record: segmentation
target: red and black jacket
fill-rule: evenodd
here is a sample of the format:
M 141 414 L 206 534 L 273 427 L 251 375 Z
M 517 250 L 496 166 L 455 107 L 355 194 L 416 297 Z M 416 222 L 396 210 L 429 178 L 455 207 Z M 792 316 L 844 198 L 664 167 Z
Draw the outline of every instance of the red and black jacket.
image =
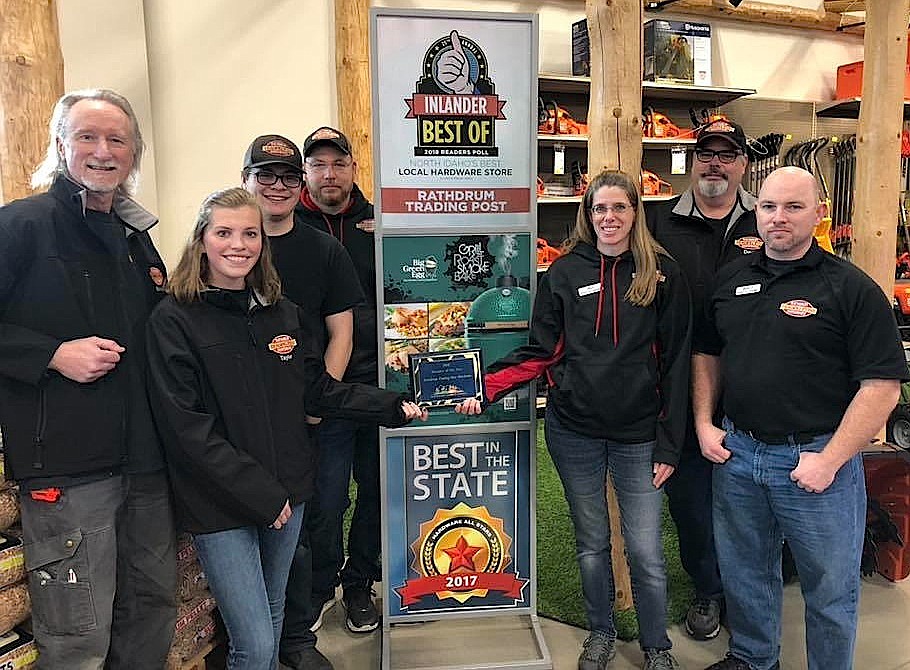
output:
M 686 283 L 674 259 L 661 255 L 657 298 L 647 307 L 635 306 L 624 299 L 636 269 L 631 251 L 616 257 L 604 256 L 593 247 L 582 242 L 569 253 L 556 260 L 539 282 L 528 344 L 490 366 L 485 384 L 490 401 L 545 373 L 549 385 L 548 403 L 567 427 L 585 436 L 631 443 L 655 440 L 654 462 L 677 464 L 685 428 L 688 392 L 690 345 L 690 303 Z

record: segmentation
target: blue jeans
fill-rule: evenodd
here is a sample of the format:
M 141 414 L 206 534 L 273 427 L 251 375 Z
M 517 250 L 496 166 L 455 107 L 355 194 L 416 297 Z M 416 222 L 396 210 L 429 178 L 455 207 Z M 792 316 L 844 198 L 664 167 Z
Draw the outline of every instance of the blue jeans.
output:
M 666 631 L 666 576 L 661 535 L 662 493 L 653 486 L 653 442 L 629 444 L 583 436 L 564 428 L 553 410 L 547 408 L 545 430 L 548 449 L 563 485 L 573 521 L 576 538 L 576 553 L 580 569 L 583 595 L 590 628 L 616 638 L 613 614 L 615 595 L 611 556 L 610 522 L 605 494 L 605 484 L 608 467 L 617 494 L 640 633 L 640 646 L 647 650 L 664 650 L 672 647 Z
M 292 508 L 292 515 L 287 524 L 278 531 L 270 527 L 253 526 L 195 535 L 194 540 L 201 564 L 225 624 L 229 637 L 228 670 L 272 670 L 277 667 L 278 648 L 284 614 L 285 589 L 304 514 L 304 503 Z
M 852 669 L 860 583 L 860 560 L 865 529 L 866 499 L 862 461 L 859 454 L 842 466 L 830 487 L 820 494 L 806 492 L 788 478 L 802 452 L 821 452 L 832 435 L 821 435 L 801 445 L 792 439 L 783 444 L 768 445 L 735 428 L 725 419 L 725 446 L 733 454 L 726 463 L 714 466 L 714 526 L 717 552 L 724 586 L 731 637 L 730 652 L 760 670 L 771 668 L 779 658 L 782 596 L 781 545 L 786 539 L 795 561 L 806 606 L 805 612 L 808 664 L 809 670 L 847 670 Z

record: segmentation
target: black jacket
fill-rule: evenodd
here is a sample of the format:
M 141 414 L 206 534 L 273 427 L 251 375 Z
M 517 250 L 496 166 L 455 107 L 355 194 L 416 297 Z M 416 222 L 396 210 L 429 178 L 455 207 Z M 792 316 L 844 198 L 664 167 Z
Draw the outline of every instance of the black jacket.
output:
M 690 311 L 687 287 L 677 264 L 670 258 L 661 256 L 657 299 L 646 308 L 633 305 L 624 299 L 635 269 L 631 251 L 614 258 L 601 255 L 593 246 L 583 243 L 554 262 L 539 282 L 528 344 L 492 365 L 485 381 L 490 401 L 544 373 L 549 383 L 548 402 L 569 429 L 586 436 L 632 443 L 657 439 L 653 461 L 675 465 L 678 461 L 685 425 L 688 390 L 690 343 Z
M 344 380 L 371 383 L 375 383 L 377 377 L 378 343 L 376 312 L 376 295 L 374 229 L 374 208 L 355 183 L 352 192 L 349 207 L 339 214 L 327 214 L 321 211 L 305 189 L 295 210 L 295 219 L 336 237 L 347 250 L 356 269 L 365 297 L 365 302 L 354 308 L 354 326 L 353 349 Z
M 696 206 L 691 188 L 675 198 L 666 201 L 648 202 L 645 207 L 647 224 L 654 237 L 678 263 L 692 294 L 693 324 L 698 325 L 703 320 L 706 287 L 710 285 L 718 268 L 744 255 L 761 248 L 762 242 L 757 233 L 755 213 L 756 198 L 740 187 L 737 194 L 737 199 L 725 230 L 717 230 L 705 219 Z
M 146 231 L 158 221 L 129 198 L 116 197 L 113 208 L 118 218 L 99 225 L 93 212 L 87 218 L 82 187 L 61 176 L 46 193 L 16 201 L 0 209 L 0 421 L 10 473 L 16 480 L 51 479 L 115 469 L 128 464 L 135 472 L 152 471 L 164 467 L 145 394 L 144 332 L 146 318 L 160 297 L 166 270 Z M 46 368 L 61 342 L 95 335 L 114 339 L 127 349 L 115 369 L 91 384 L 80 384 Z
M 211 289 L 196 303 L 182 304 L 167 296 L 149 318 L 148 336 L 150 396 L 155 417 L 167 451 L 169 470 L 182 528 L 196 534 L 252 525 L 272 524 L 288 498 L 294 505 L 312 494 L 315 456 L 304 414 L 354 419 L 398 426 L 405 422 L 400 407 L 403 396 L 364 385 L 336 382 L 325 371 L 312 318 L 286 298 L 264 307 L 256 299 L 242 305 L 237 293 Z

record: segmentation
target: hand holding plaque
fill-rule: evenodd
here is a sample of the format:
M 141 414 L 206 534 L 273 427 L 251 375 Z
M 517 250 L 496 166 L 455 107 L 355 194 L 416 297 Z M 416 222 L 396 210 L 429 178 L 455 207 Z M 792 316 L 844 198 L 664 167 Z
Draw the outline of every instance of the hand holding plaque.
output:
M 480 349 L 466 349 L 454 351 L 410 354 L 409 363 L 414 400 L 417 405 L 428 409 L 455 406 L 469 399 L 474 399 L 483 405 L 485 396 L 484 392 L 483 369 Z

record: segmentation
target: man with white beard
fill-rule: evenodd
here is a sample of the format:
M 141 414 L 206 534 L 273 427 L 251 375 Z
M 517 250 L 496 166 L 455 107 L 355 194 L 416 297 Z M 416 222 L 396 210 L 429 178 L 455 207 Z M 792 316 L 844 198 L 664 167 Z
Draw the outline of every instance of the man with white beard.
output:
M 704 316 L 705 291 L 719 267 L 743 255 L 760 249 L 763 244 L 756 231 L 755 197 L 743 189 L 741 183 L 748 164 L 748 148 L 745 134 L 741 126 L 729 120 L 715 120 L 699 131 L 691 168 L 691 186 L 679 196 L 666 201 L 648 203 L 646 210 L 648 226 L 656 239 L 678 262 L 687 280 L 692 296 L 693 329 L 696 333 Z M 685 630 L 696 640 L 710 640 L 719 633 L 724 610 L 723 590 L 717 565 L 712 527 L 712 464 L 701 455 L 693 424 L 690 404 L 689 417 L 683 449 L 677 469 L 666 485 L 670 511 L 678 530 L 681 561 L 695 586 L 695 598 L 687 613 Z

